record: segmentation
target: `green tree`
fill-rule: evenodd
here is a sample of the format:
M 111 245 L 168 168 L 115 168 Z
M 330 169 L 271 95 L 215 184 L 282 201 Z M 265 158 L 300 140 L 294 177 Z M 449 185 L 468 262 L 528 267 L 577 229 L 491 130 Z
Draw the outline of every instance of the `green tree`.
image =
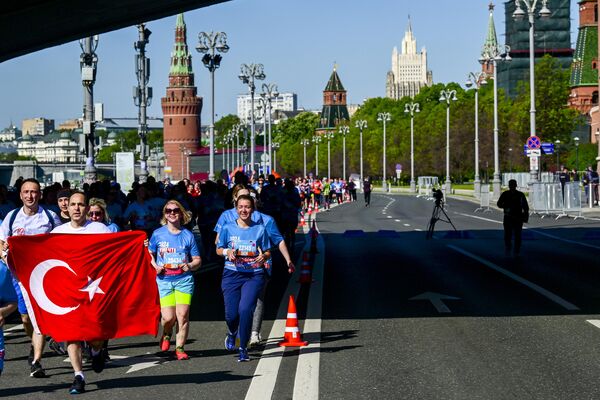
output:
M 240 123 L 240 119 L 236 115 L 228 114 L 215 122 L 215 143 L 220 143 L 224 135 L 228 134 L 233 127 L 235 125 Z
M 301 144 L 301 139 L 311 139 L 319 122 L 319 116 L 311 112 L 303 112 L 292 118 L 282 121 L 278 124 L 272 127 L 272 133 L 273 141 L 280 143 L 280 147 L 277 153 L 277 160 L 279 172 L 287 175 L 302 175 L 303 171 L 303 147 Z M 310 170 L 314 165 L 314 151 L 310 152 L 307 148 L 307 168 Z

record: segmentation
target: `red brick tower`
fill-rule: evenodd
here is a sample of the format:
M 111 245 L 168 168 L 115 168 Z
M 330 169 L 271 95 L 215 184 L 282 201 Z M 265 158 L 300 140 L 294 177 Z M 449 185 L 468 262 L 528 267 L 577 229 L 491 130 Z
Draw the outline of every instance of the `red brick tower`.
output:
M 194 75 L 192 69 L 192 58 L 187 46 L 186 27 L 182 14 L 178 14 L 175 31 L 175 42 L 171 57 L 169 76 L 169 85 L 166 91 L 166 96 L 161 99 L 163 115 L 163 133 L 164 137 L 165 165 L 171 168 L 171 173 L 167 173 L 172 179 L 179 180 L 185 178 L 187 174 L 187 154 L 192 154 L 197 152 L 200 142 L 200 115 L 202 107 L 202 98 L 197 96 L 197 90 L 194 84 Z

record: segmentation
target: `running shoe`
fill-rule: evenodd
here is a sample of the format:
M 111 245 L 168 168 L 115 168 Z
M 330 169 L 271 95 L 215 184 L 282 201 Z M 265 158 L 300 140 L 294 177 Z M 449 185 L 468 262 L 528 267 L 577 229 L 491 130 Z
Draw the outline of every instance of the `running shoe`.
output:
M 41 365 L 40 361 L 36 361 L 31 364 L 31 371 L 30 376 L 33 377 L 37 378 L 41 378 L 45 377 L 45 372 Z
M 85 382 L 83 378 L 81 376 L 77 375 L 74 380 L 69 392 L 71 393 L 69 394 L 80 394 L 85 392 Z
M 161 339 L 160 344 L 161 351 L 166 352 L 169 350 L 170 346 L 170 335 L 164 335 L 164 333 Z
M 249 357 L 247 349 L 245 348 L 240 347 L 239 350 L 239 357 L 238 362 L 245 362 L 250 361 L 250 357 Z
M 234 334 L 228 333 L 225 339 L 225 348 L 229 351 L 235 351 L 236 347 L 236 335 L 237 334 L 233 333 Z
M 48 345 L 49 349 L 59 355 L 63 355 L 67 354 L 67 353 L 60 343 L 55 341 L 53 338 L 49 338 Z
M 257 345 L 261 342 L 261 338 L 259 332 L 254 331 L 251 333 L 251 337 L 249 342 L 249 346 L 251 347 Z
M 103 352 L 101 351 L 94 355 L 92 350 L 91 362 L 94 372 L 99 373 L 103 371 L 105 364 L 105 360 Z
M 184 351 L 183 347 L 179 347 L 176 347 L 175 353 L 177 360 L 189 360 L 189 358 L 188 354 Z

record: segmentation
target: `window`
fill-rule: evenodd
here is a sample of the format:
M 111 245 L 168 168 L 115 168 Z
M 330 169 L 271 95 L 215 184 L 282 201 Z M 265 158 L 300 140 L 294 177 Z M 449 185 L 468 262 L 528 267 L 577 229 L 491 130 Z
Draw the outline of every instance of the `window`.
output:
M 592 94 L 592 104 L 597 105 L 598 103 L 598 91 L 594 91 Z
M 169 118 L 169 125 L 172 125 L 172 118 Z
M 186 118 L 183 118 L 183 125 L 186 125 Z

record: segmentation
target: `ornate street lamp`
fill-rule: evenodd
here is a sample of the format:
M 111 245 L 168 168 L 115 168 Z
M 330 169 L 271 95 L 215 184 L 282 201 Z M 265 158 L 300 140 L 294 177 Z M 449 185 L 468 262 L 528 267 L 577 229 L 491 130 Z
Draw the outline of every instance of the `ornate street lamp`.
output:
M 307 166 L 306 149 L 309 144 L 310 144 L 310 140 L 308 139 L 302 139 L 300 142 L 303 147 L 303 158 L 304 162 L 303 167 L 304 165 L 303 173 L 304 171 L 303 178 L 306 178 L 307 174 Z
M 363 130 L 367 128 L 367 121 L 365 120 L 357 120 L 355 125 L 358 129 L 359 127 L 360 135 L 360 170 L 361 188 L 364 180 L 363 171 Z
M 152 88 L 147 86 L 149 81 L 150 71 L 150 61 L 146 56 L 145 51 L 145 47 L 148 43 L 151 32 L 144 24 L 139 24 L 138 29 L 139 37 L 138 41 L 134 42 L 134 47 L 139 53 L 135 55 L 136 67 L 136 75 L 138 84 L 134 89 L 134 103 L 138 108 L 138 135 L 140 138 L 140 169 L 139 182 L 143 183 L 147 181 L 148 173 L 147 161 L 149 154 L 149 147 L 147 143 L 148 128 L 146 110 L 151 105 L 152 95 Z
M 261 96 L 267 101 L 268 117 L 268 156 L 268 166 L 269 174 L 272 169 L 271 159 L 272 153 L 272 100 L 277 98 L 279 95 L 276 84 L 269 84 L 263 83 Z
M 520 20 L 524 18 L 526 14 L 524 10 L 520 7 L 522 2 L 526 7 L 529 24 L 529 45 L 530 67 L 530 137 L 535 136 L 536 134 L 535 86 L 534 53 L 535 46 L 534 41 L 534 29 L 535 15 L 534 15 L 538 0 L 515 0 L 515 10 L 512 16 L 514 20 Z M 550 17 L 551 13 L 547 6 L 548 0 L 541 0 L 542 7 L 539 13 L 539 17 L 546 18 Z M 530 169 L 530 180 L 532 183 L 537 181 L 538 170 Z
M 383 123 L 383 163 L 382 188 L 385 193 L 387 191 L 386 172 L 386 123 L 391 120 L 391 116 L 389 112 L 385 112 L 381 113 L 378 113 L 377 121 Z
M 263 80 L 267 77 L 264 73 L 264 68 L 263 64 L 242 64 L 240 73 L 238 77 L 244 84 L 248 85 L 251 96 L 251 127 L 250 150 L 250 155 L 251 169 L 254 174 L 256 166 L 255 163 L 255 132 L 254 109 L 254 96 L 256 87 L 255 84 L 255 80 Z
M 446 196 L 451 193 L 450 166 L 450 105 L 451 101 L 456 101 L 456 90 L 445 89 L 441 91 L 439 101 L 442 102 L 446 102 L 447 107 L 446 118 L 446 172 L 445 191 Z
M 334 133 L 330 131 L 329 131 L 324 134 L 324 135 L 327 140 L 328 158 L 328 172 L 327 176 L 330 181 L 331 177 L 331 171 L 330 166 L 331 168 L 330 151 L 330 147 L 331 141 L 334 137 Z
M 579 137 L 574 137 L 574 139 L 576 150 L 576 170 L 578 174 L 579 172 L 579 159 L 578 154 L 579 144 L 580 140 Z
M 223 32 L 214 32 L 200 32 L 198 36 L 199 42 L 196 48 L 197 51 L 204 54 L 202 61 L 204 65 L 209 71 L 211 75 L 211 124 L 209 128 L 209 150 L 210 154 L 209 159 L 209 180 L 214 180 L 214 133 L 215 99 L 214 71 L 220 67 L 222 57 L 219 53 L 226 53 L 229 49 L 227 42 L 227 35 Z
M 487 84 L 487 81 L 485 79 L 488 75 L 484 72 L 471 72 L 468 76 L 465 86 L 469 88 L 474 85 L 475 95 L 475 137 L 474 141 L 475 149 L 475 158 L 474 181 L 474 192 L 476 196 L 480 193 L 480 186 L 481 184 L 479 172 L 479 137 L 478 114 L 478 93 L 481 86 Z
M 316 135 L 312 137 L 312 142 L 315 143 L 315 152 L 316 156 L 315 161 L 316 161 L 315 170 L 315 177 L 316 179 L 319 175 L 318 164 L 318 157 L 319 153 L 318 148 L 319 144 L 322 140 L 322 138 L 320 135 Z
M 273 163 L 272 168 L 273 166 L 273 171 L 276 171 L 277 167 L 276 161 L 276 157 L 277 149 L 279 149 L 280 145 L 281 144 L 277 142 L 273 142 L 271 145 L 271 146 L 273 150 Z
M 346 181 L 346 136 L 349 132 L 349 127 L 345 125 L 341 126 L 340 125 L 338 132 L 342 135 L 343 139 L 343 174 L 342 178 Z
M 411 150 L 410 154 L 411 158 L 411 172 L 410 189 L 412 193 L 416 192 L 416 186 L 414 178 L 414 113 L 420 112 L 420 107 L 419 103 L 415 103 L 411 101 L 410 103 L 405 104 L 405 108 L 404 113 L 410 113 L 411 123 Z

